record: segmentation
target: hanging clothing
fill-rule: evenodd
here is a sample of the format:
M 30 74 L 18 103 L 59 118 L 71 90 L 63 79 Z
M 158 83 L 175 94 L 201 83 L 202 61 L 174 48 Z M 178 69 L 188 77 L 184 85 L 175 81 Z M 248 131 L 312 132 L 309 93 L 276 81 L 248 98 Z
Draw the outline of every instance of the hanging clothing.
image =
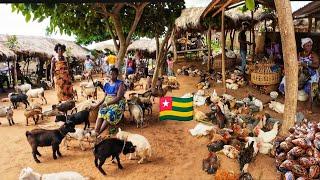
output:
M 117 102 L 119 103 L 112 104 L 102 108 L 101 107 L 98 114 L 98 118 L 101 118 L 107 121 L 109 124 L 114 125 L 118 124 L 120 121 L 122 119 L 125 108 L 125 98 L 123 97 L 122 99 Z M 116 82 L 112 84 L 108 83 L 107 83 L 104 85 L 103 90 L 107 95 L 105 98 L 104 102 L 105 104 L 111 101 L 116 96 L 120 86 L 123 81 L 119 80 L 116 80 Z
M 69 100 L 73 98 L 73 88 L 71 80 L 71 76 L 70 76 L 68 67 L 67 62 L 64 57 L 60 57 L 60 59 L 57 57 L 56 56 L 54 62 L 55 64 L 54 75 L 55 89 L 57 93 L 58 100 L 61 101 L 65 101 Z

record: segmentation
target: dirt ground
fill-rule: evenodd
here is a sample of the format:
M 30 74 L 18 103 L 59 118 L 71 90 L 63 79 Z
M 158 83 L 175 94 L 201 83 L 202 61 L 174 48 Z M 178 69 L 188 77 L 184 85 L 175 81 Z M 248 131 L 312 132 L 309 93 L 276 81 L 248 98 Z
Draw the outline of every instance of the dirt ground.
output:
M 198 138 L 192 137 L 188 130 L 198 123 L 194 121 L 185 122 L 165 121 L 158 121 L 158 104 L 156 103 L 153 108 L 154 113 L 146 118 L 149 124 L 146 128 L 137 129 L 134 124 L 127 122 L 122 123 L 122 128 L 127 131 L 140 134 L 146 137 L 149 141 L 153 149 L 153 156 L 150 162 L 143 164 L 137 164 L 137 160 L 129 160 L 123 155 L 120 156 L 124 170 L 118 169 L 116 164 L 112 164 L 109 160 L 104 164 L 103 168 L 106 172 L 107 176 L 103 176 L 94 165 L 94 156 L 88 145 L 86 151 L 82 151 L 78 146 L 76 142 L 72 142 L 72 146 L 68 151 L 62 144 L 60 147 L 63 157 L 53 161 L 51 147 L 37 148 L 42 155 L 39 159 L 42 163 L 38 164 L 32 159 L 31 148 L 26 139 L 25 134 L 26 130 L 30 130 L 39 127 L 48 127 L 53 124 L 53 118 L 42 120 L 36 127 L 32 121 L 30 126 L 25 126 L 25 119 L 23 113 L 24 105 L 20 106 L 17 110 L 14 110 L 14 120 L 17 124 L 10 127 L 6 119 L 1 118 L 2 125 L 0 125 L 0 165 L 0 179 L 11 180 L 17 179 L 22 168 L 29 167 L 40 173 L 49 173 L 63 171 L 75 171 L 93 179 L 180 179 L 213 179 L 214 175 L 209 175 L 202 171 L 202 160 L 209 154 L 206 146 L 209 141 L 206 137 Z M 279 174 L 276 172 L 274 159 L 267 156 L 258 154 L 254 162 L 249 165 L 249 172 L 253 175 L 254 179 L 261 179 L 266 180 L 279 179 Z M 179 96 L 196 90 L 194 85 L 199 78 L 193 77 L 178 76 L 178 79 L 181 84 L 181 88 L 167 95 Z M 249 86 L 236 91 L 229 90 L 228 93 L 237 97 L 243 97 L 250 93 L 256 96 L 265 102 L 270 101 L 269 96 L 260 94 Z M 221 169 L 233 171 L 239 174 L 239 166 L 236 160 L 229 159 L 223 155 L 219 155 L 221 163 Z M 57 99 L 54 90 L 49 90 L 44 92 L 49 104 L 44 105 L 44 109 L 50 109 L 51 105 L 57 103 Z M 222 92 L 221 86 L 215 86 L 208 91 L 217 90 L 218 94 Z M 281 119 L 280 115 L 267 109 L 271 115 Z M 316 113 L 307 117 L 313 119 L 320 116 Z M 304 104 L 299 102 L 299 110 L 303 110 Z M 75 87 L 80 95 L 78 84 L 80 83 L 75 83 Z M 200 107 L 204 111 L 208 111 L 208 107 Z M 102 98 L 101 90 L 98 95 L 98 98 Z M 10 103 L 6 102 L 1 104 L 7 105 Z M 2 97 L 6 97 L 6 94 L 1 94 Z M 80 102 L 85 98 L 81 97 Z M 318 112 L 320 108 L 315 108 Z

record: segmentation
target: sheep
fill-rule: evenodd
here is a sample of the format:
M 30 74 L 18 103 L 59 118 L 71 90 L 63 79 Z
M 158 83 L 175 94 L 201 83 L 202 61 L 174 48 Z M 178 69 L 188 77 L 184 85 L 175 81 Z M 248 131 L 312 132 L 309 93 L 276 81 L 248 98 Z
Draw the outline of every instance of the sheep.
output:
M 42 109 L 36 109 L 38 108 L 33 109 L 29 108 L 30 109 L 25 109 L 24 114 L 24 115 L 26 118 L 26 126 L 28 126 L 28 120 L 31 116 L 32 117 L 34 122 L 35 122 L 36 125 L 40 117 L 38 116 L 41 116 L 43 121 L 42 111 Z
M 29 84 L 25 83 L 25 84 L 15 86 L 14 89 L 15 87 L 16 92 L 20 93 L 24 93 L 24 95 L 27 91 L 31 89 L 31 84 Z
M 87 141 L 88 139 L 96 136 L 95 130 L 89 129 L 85 129 L 75 128 L 75 132 L 73 133 L 68 133 L 66 137 L 63 142 L 64 146 L 66 146 L 68 150 L 69 145 L 68 147 L 68 143 L 71 139 L 75 139 L 78 140 L 80 148 L 84 151 L 85 149 L 82 143 L 82 142 L 86 137 Z M 90 141 L 88 141 L 89 143 L 90 145 Z
M 37 155 L 41 156 L 37 149 L 38 146 L 43 147 L 48 146 L 52 146 L 53 154 L 53 159 L 57 159 L 57 155 L 61 157 L 62 156 L 59 150 L 59 145 L 68 132 L 75 132 L 74 126 L 76 126 L 74 124 L 70 123 L 66 123 L 63 125 L 58 129 L 51 130 L 39 129 L 34 129 L 25 133 L 28 141 L 32 149 L 32 152 L 34 160 L 38 163 L 40 163 L 39 158 L 38 160 Z
M 135 157 L 139 156 L 141 158 L 138 162 L 139 164 L 144 162 L 144 160 L 148 160 L 151 158 L 152 152 L 151 146 L 148 140 L 143 136 L 138 134 L 134 134 L 129 132 L 123 131 L 119 128 L 119 130 L 117 134 L 116 135 L 117 138 L 123 140 L 132 142 L 133 145 L 136 146 L 135 152 L 134 155 Z M 130 154 L 128 159 L 132 159 L 132 154 Z
M 55 173 L 45 174 L 41 174 L 34 171 L 33 170 L 32 168 L 28 167 L 22 169 L 19 176 L 19 180 L 38 180 L 42 179 L 47 180 L 59 180 L 63 179 L 68 180 L 87 180 L 90 178 L 84 177 L 80 174 L 76 172 L 71 171 L 67 171 Z
M 109 138 L 100 142 L 99 144 L 95 145 L 93 153 L 94 153 L 95 159 L 94 161 L 95 165 L 103 175 L 106 175 L 105 171 L 101 168 L 107 158 L 111 156 L 112 156 L 112 161 L 115 157 L 117 161 L 119 169 L 123 169 L 123 166 L 121 165 L 119 156 L 122 152 L 124 155 L 135 152 L 135 146 L 129 141 L 125 141 L 115 138 Z
M 15 93 L 10 93 L 9 92 L 8 97 L 10 100 L 15 110 L 16 108 L 17 110 L 17 103 L 20 102 L 24 103 L 25 105 L 25 107 L 26 109 L 29 104 L 28 100 L 28 96 L 24 94 L 20 93 L 19 94 Z
M 32 89 L 28 90 L 26 94 L 28 97 L 29 98 L 41 98 L 41 100 L 45 102 L 46 105 L 47 103 L 47 101 L 44 95 L 44 89 L 42 88 L 38 88 L 36 89 Z
M 8 106 L 10 107 L 0 107 L 0 117 L 6 117 L 10 126 L 15 124 L 15 122 L 13 120 L 13 110 L 12 106 Z M 1 126 L 1 121 L 0 124 Z
M 137 127 L 138 128 L 143 126 L 144 120 L 144 114 L 142 109 L 140 105 L 129 100 L 128 102 L 127 102 L 130 114 L 131 117 L 136 121 Z

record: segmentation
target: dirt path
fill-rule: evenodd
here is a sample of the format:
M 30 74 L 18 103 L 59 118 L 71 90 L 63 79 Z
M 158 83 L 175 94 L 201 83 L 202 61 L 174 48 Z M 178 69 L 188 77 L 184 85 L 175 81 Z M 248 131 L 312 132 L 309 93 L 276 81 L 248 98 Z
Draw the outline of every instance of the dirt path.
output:
M 206 146 L 209 140 L 206 138 L 195 138 L 190 135 L 188 130 L 194 127 L 197 123 L 193 121 L 187 122 L 178 122 L 172 121 L 158 122 L 158 104 L 155 104 L 153 108 L 154 115 L 148 116 L 149 126 L 142 129 L 137 129 L 133 124 L 127 123 L 122 124 L 124 130 L 140 134 L 146 137 L 149 141 L 153 149 L 153 157 L 151 162 L 139 165 L 136 160 L 127 160 L 125 156 L 121 155 L 121 161 L 124 167 L 124 170 L 119 170 L 116 164 L 112 164 L 108 160 L 103 167 L 107 174 L 107 179 L 208 179 L 212 179 L 213 175 L 208 175 L 202 171 L 202 159 L 206 157 L 208 153 Z M 13 180 L 18 178 L 21 169 L 28 166 L 41 173 L 47 173 L 72 170 L 94 179 L 103 179 L 103 177 L 94 165 L 93 158 L 93 154 L 91 150 L 81 151 L 75 142 L 72 144 L 72 148 L 68 150 L 64 147 L 60 146 L 63 157 L 53 161 L 51 147 L 37 149 L 43 156 L 39 158 L 42 163 L 38 164 L 32 159 L 31 149 L 25 137 L 25 131 L 33 129 L 36 127 L 32 122 L 30 126 L 25 126 L 25 119 L 23 113 L 24 107 L 19 107 L 18 110 L 14 110 L 14 119 L 17 125 L 10 127 L 5 119 L 1 118 L 2 125 L 0 127 L 0 147 L 1 151 L 0 164 L 0 179 Z M 250 164 L 249 170 L 256 179 L 278 179 L 274 163 L 274 159 L 264 155 L 258 155 L 254 163 Z M 180 90 L 175 90 L 169 95 L 180 96 L 195 89 L 194 85 L 198 78 L 192 78 L 181 76 L 178 77 L 181 86 Z M 222 169 L 232 170 L 239 174 L 239 166 L 236 160 L 229 159 L 219 154 Z M 261 95 L 249 88 L 244 88 L 239 91 L 232 91 L 231 94 L 237 97 L 243 97 L 248 93 L 252 93 L 256 95 L 264 101 L 268 101 L 269 96 Z M 56 93 L 51 90 L 44 92 L 49 104 L 44 106 L 44 109 L 49 109 L 52 104 L 57 103 Z M 52 125 L 54 120 L 51 118 L 40 122 L 39 127 Z M 221 93 L 221 87 L 214 87 L 218 93 Z M 272 115 L 280 118 L 278 114 L 271 112 Z M 207 111 L 207 106 L 200 109 Z M 99 98 L 103 94 L 99 91 Z M 312 115 L 311 119 L 319 115 Z M 304 106 L 300 103 L 300 109 Z

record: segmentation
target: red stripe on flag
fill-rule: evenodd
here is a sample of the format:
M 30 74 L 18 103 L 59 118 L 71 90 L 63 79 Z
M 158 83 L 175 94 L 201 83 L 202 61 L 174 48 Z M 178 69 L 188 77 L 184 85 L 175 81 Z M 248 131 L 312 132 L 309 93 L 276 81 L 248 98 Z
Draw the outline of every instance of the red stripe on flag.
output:
M 172 110 L 172 97 L 161 97 L 160 100 L 159 104 L 160 110 L 161 111 Z

